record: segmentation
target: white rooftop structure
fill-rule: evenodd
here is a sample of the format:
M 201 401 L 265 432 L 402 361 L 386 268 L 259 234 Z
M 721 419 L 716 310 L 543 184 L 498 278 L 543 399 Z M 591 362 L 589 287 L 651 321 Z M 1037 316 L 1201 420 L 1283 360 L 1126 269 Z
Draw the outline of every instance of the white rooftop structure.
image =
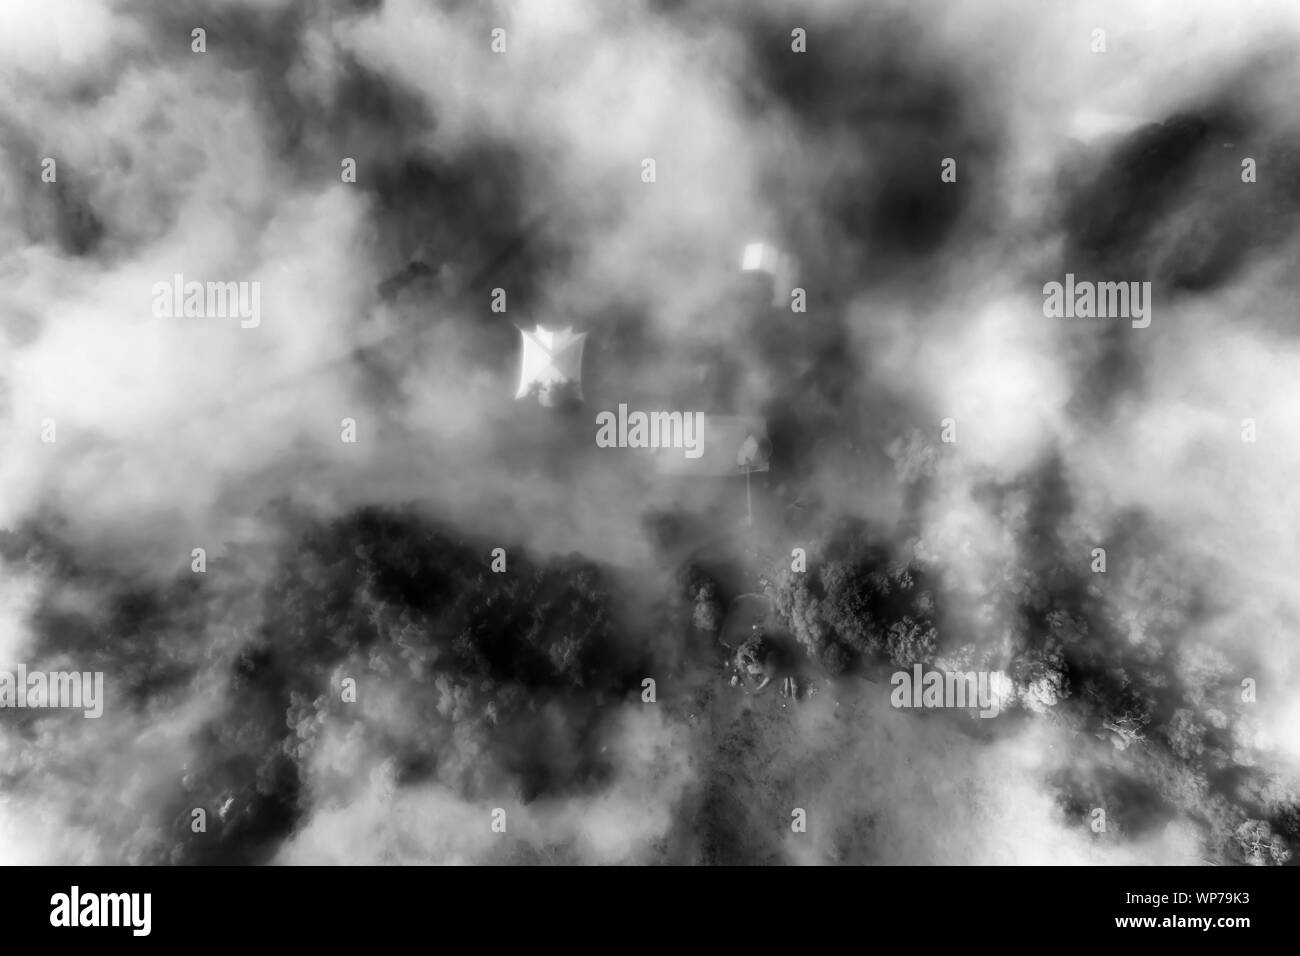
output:
M 1072 113 L 1065 126 L 1065 135 L 1069 138 L 1085 143 L 1091 143 L 1102 138 L 1127 134 L 1151 122 L 1152 120 L 1131 115 L 1084 109 Z
M 773 286 L 772 306 L 778 307 L 789 304 L 791 291 L 795 288 L 798 280 L 798 262 L 794 257 L 765 242 L 751 242 L 745 245 L 742 255 L 741 268 L 744 272 L 765 273 L 772 276 Z
M 581 382 L 583 347 L 587 333 L 574 333 L 572 327 L 554 328 L 539 325 L 533 330 L 520 329 L 523 339 L 523 350 L 520 379 L 516 400 L 535 393 L 543 405 L 553 405 L 563 387 L 571 387 L 577 399 L 582 399 Z

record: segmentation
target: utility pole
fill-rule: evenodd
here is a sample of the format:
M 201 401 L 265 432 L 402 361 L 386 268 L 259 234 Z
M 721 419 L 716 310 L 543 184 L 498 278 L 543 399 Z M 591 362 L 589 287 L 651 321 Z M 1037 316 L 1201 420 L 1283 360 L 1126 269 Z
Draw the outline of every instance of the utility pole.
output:
M 750 476 L 751 466 L 747 463 L 745 468 L 746 480 L 747 519 L 747 523 L 752 529 L 752 502 L 750 486 Z

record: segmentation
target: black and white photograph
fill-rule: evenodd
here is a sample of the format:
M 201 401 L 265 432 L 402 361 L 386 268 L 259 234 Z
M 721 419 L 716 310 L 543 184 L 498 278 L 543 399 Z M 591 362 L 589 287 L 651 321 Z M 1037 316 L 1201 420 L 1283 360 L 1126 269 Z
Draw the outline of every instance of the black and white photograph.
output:
M 315 867 L 1021 867 L 1270 869 L 1300 863 L 1300 4 L 1279 0 L 0 0 L 0 865 L 47 868 Z M 53 927 L 148 927 L 144 899 L 108 899 L 116 870 L 98 869 L 30 916 Z M 1183 884 L 1119 882 L 1094 917 L 1167 919 Z M 1250 925 L 1249 911 L 1186 898 L 1188 925 L 1220 939 Z

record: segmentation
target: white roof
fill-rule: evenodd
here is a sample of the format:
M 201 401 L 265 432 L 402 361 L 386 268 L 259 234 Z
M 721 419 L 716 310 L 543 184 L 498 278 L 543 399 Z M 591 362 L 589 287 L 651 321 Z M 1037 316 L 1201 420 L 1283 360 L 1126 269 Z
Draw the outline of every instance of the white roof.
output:
M 790 293 L 798 283 L 798 263 L 794 256 L 782 252 L 776 247 L 766 242 L 752 242 L 745 245 L 742 255 L 741 268 L 743 272 L 756 272 L 770 274 L 773 278 L 773 306 L 788 305 Z
M 1085 109 L 1081 109 L 1072 114 L 1066 124 L 1065 132 L 1067 137 L 1087 143 L 1107 136 L 1127 134 L 1152 121 L 1128 114 L 1121 114 Z
M 761 271 L 775 274 L 779 261 L 780 253 L 775 247 L 761 242 L 754 242 L 746 245 L 743 252 L 741 267 L 743 271 Z
M 560 385 L 571 383 L 576 387 L 577 395 L 581 399 L 581 378 L 583 346 L 587 333 L 574 333 L 571 327 L 552 329 L 539 325 L 533 331 L 520 329 L 523 339 L 523 351 L 520 380 L 516 398 L 526 397 L 535 387 L 544 390 Z

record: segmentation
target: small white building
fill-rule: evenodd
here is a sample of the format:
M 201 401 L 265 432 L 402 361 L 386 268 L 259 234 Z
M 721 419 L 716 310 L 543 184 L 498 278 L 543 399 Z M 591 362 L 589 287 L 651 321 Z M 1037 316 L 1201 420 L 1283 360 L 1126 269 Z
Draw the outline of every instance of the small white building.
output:
M 1090 145 L 1125 136 L 1152 122 L 1152 120 L 1130 114 L 1115 113 L 1088 109 L 1080 109 L 1070 114 L 1063 127 L 1064 136 L 1068 139 L 1085 144 Z
M 797 286 L 799 269 L 798 262 L 794 256 L 783 252 L 771 244 L 762 242 L 752 242 L 745 245 L 741 259 L 741 268 L 742 272 L 766 274 L 771 277 L 772 287 L 772 306 L 777 307 L 789 306 L 792 290 Z
M 515 399 L 536 395 L 541 405 L 549 407 L 556 405 L 564 394 L 571 394 L 580 401 L 583 397 L 581 387 L 583 347 L 587 333 L 574 333 L 571 326 L 555 328 L 539 325 L 533 330 L 520 329 L 523 340 L 523 348 L 519 387 Z

